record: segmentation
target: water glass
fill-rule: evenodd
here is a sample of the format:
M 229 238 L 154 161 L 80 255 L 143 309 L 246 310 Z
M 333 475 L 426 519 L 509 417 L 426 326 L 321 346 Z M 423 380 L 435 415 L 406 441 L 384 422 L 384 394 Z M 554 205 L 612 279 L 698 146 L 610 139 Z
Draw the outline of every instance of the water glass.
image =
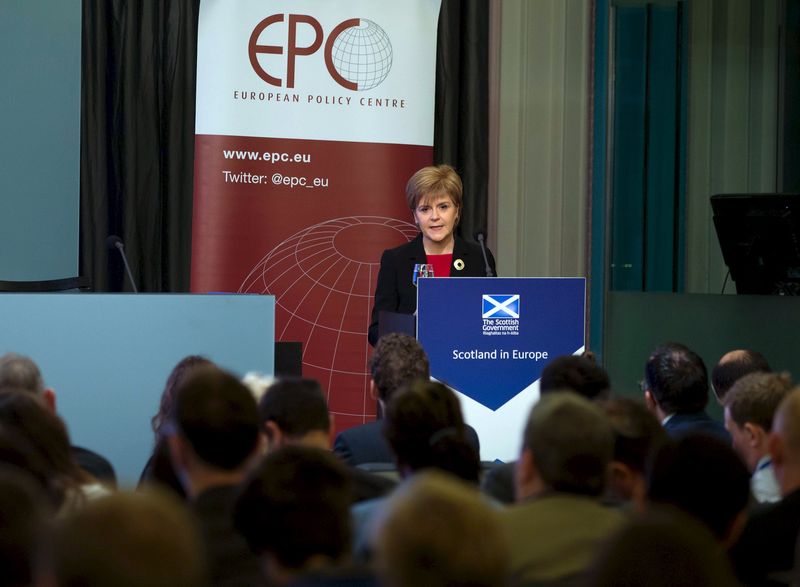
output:
M 419 278 L 434 277 L 433 264 L 415 264 L 413 269 L 412 280 L 414 286 L 416 286 Z

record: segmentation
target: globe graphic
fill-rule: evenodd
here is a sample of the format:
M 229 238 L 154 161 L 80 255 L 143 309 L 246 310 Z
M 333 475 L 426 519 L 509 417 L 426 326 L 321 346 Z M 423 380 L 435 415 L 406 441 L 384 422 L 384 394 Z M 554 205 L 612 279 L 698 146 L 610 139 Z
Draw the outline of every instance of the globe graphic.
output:
M 406 243 L 419 233 L 417 227 L 410 223 L 391 218 L 372 216 L 359 216 L 332 219 L 303 229 L 277 245 L 255 265 L 240 287 L 239 293 L 271 294 L 275 296 L 275 339 L 281 341 L 301 341 L 303 348 L 303 376 L 317 379 L 325 390 L 336 431 L 367 421 L 375 414 L 376 400 L 370 396 L 369 376 L 367 367 L 370 350 L 366 335 L 370 321 L 374 289 L 383 250 Z
M 388 36 L 382 28 L 372 21 L 367 19 L 360 19 L 360 24 L 346 29 L 337 37 L 332 46 L 332 57 L 333 65 L 340 75 L 349 81 L 357 84 L 359 91 L 369 90 L 379 85 L 387 76 L 391 68 L 393 55 L 391 43 Z

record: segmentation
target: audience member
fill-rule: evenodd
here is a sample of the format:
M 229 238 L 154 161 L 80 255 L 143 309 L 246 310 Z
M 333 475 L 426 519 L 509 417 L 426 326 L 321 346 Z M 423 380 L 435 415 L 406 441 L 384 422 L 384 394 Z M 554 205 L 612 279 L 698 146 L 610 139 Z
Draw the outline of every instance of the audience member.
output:
M 262 431 L 266 439 L 267 450 L 271 451 L 287 445 L 294 444 L 326 450 L 330 450 L 330 416 L 322 388 L 316 380 L 310 379 L 285 378 L 277 380 L 271 384 L 259 400 L 259 409 Z M 388 493 L 396 484 L 394 480 L 367 472 L 356 467 L 348 466 L 353 483 L 353 500 L 358 502 L 379 497 Z
M 377 393 L 378 401 L 383 412 L 395 393 L 417 380 L 430 380 L 430 375 L 428 358 L 421 346 L 414 338 L 403 334 L 393 333 L 380 338 L 376 345 L 369 364 L 371 375 L 370 385 L 371 395 Z M 351 428 L 337 435 L 334 445 L 334 452 L 351 465 L 371 463 L 393 463 L 393 455 L 382 433 L 383 421 L 375 421 Z M 468 439 L 479 453 L 479 443 L 477 433 L 469 426 L 467 430 Z
M 506 505 L 515 503 L 514 473 L 516 466 L 516 461 L 508 462 L 497 462 L 489 464 L 484 470 L 481 479 L 481 491 L 488 496 L 500 503 Z
M 734 450 L 738 453 L 751 473 L 751 491 L 758 502 L 775 502 L 781 499 L 780 492 L 769 452 L 769 436 L 774 415 L 781 402 L 791 390 L 792 386 L 788 373 L 778 374 L 759 372 L 754 372 L 737 380 L 725 396 L 725 425 L 731 436 Z
M 33 561 L 47 522 L 53 513 L 41 489 L 30 475 L 18 468 L 2 464 L 0 468 L 0 570 L 0 585 L 7 587 L 26 587 L 33 584 Z
M 540 382 L 540 394 L 545 394 L 556 391 L 572 391 L 590 400 L 607 399 L 610 395 L 610 381 L 607 372 L 593 360 L 583 356 L 573 355 L 564 355 L 552 359 L 542 371 Z
M 540 383 L 541 397 L 528 416 L 518 462 L 497 467 L 485 480 L 484 491 L 498 496 L 514 503 L 503 509 L 477 491 L 481 467 L 476 432 L 465 424 L 456 393 L 430 378 L 428 359 L 416 339 L 394 333 L 381 338 L 370 361 L 371 385 L 386 419 L 340 433 L 331 454 L 331 419 L 323 389 L 312 379 L 275 379 L 257 399 L 246 385 L 200 356 L 185 357 L 171 372 L 152 423 L 157 445 L 141 479 L 171 485 L 186 501 L 151 491 L 112 494 L 75 462 L 78 454 L 103 472 L 102 457 L 71 447 L 66 426 L 55 413 L 55 392 L 46 387 L 38 367 L 27 357 L 7 353 L 0 361 L 0 585 L 57 585 L 61 587 L 153 587 L 374 585 L 378 579 L 386 587 L 540 585 L 735 585 L 730 561 L 744 584 L 787 584 L 791 579 L 800 523 L 800 389 L 792 390 L 788 374 L 772 374 L 760 353 L 741 350 L 725 354 L 713 371 L 714 388 L 725 407 L 725 429 L 707 414 L 708 374 L 701 358 L 683 344 L 669 343 L 655 349 L 645 365 L 644 402 L 611 398 L 608 374 L 587 356 L 558 356 L 545 367 Z M 395 463 L 401 485 L 352 467 L 369 463 Z M 378 577 L 352 566 L 351 548 L 364 558 L 371 545 Z M 746 517 L 750 489 L 763 505 Z M 629 519 L 621 507 L 634 505 L 641 515 Z
M 257 402 L 260 401 L 263 396 L 271 385 L 276 381 L 276 377 L 270 376 L 258 371 L 249 371 L 242 377 L 242 381 L 250 390 Z
M 800 389 L 793 389 L 781 403 L 775 414 L 769 444 L 769 450 L 782 498 L 779 502 L 765 505 L 751 513 L 740 539 L 731 552 L 731 558 L 740 580 L 747 585 L 766 584 L 789 584 L 794 563 L 795 544 L 800 530 Z
M 328 451 L 292 445 L 268 454 L 247 479 L 235 507 L 235 526 L 246 538 L 252 550 L 261 557 L 269 583 L 279 586 L 285 585 L 307 574 L 341 566 L 347 562 L 351 537 L 349 510 L 351 499 L 350 481 L 344 464 Z
M 393 454 L 401 477 L 407 477 L 413 473 L 428 468 L 435 468 L 449 473 L 464 480 L 477 484 L 479 479 L 480 463 L 477 453 L 466 437 L 466 430 L 459 402 L 453 391 L 441 383 L 426 381 L 417 381 L 393 397 L 387 408 L 384 433 Z
M 387 587 L 449 586 L 502 587 L 506 585 L 508 570 L 508 549 L 496 512 L 474 488 L 444 474 L 432 470 L 422 472 L 411 478 L 394 493 L 378 517 L 372 542 L 381 583 Z
M 23 439 L 34 450 L 36 457 L 44 463 L 47 477 L 48 493 L 62 514 L 83 506 L 87 499 L 92 499 L 108 494 L 108 489 L 79 467 L 71 450 L 68 432 L 62 420 L 28 392 L 24 390 L 15 391 L 8 390 L 0 394 L 0 430 Z
M 565 355 L 554 358 L 543 370 L 540 380 L 540 396 L 554 392 L 570 391 L 592 400 L 602 400 L 610 397 L 610 380 L 605 370 L 597 365 L 594 353 L 588 351 L 581 355 Z M 481 482 L 483 492 L 502 503 L 509 504 L 514 503 L 514 478 L 515 462 L 494 464 L 486 471 Z
M 330 446 L 330 416 L 322 388 L 316 380 L 306 378 L 302 379 L 283 378 L 275 381 L 270 385 L 262 396 L 258 405 L 261 429 L 265 437 L 267 450 L 273 450 L 289 444 L 296 444 L 328 450 Z
M 151 418 L 151 426 L 155 436 L 154 449 L 141 474 L 139 481 L 139 487 L 149 484 L 157 484 L 163 489 L 170 490 L 183 499 L 186 495 L 184 489 L 173 468 L 166 437 L 162 433 L 162 428 L 168 421 L 171 415 L 176 390 L 180 385 L 195 369 L 214 366 L 213 362 L 201 356 L 195 355 L 189 355 L 180 360 L 172 370 L 168 377 L 160 399 L 159 411 Z
M 757 351 L 740 349 L 731 351 L 723 355 L 713 369 L 711 376 L 712 387 L 720 404 L 724 404 L 724 399 L 727 393 L 736 381 L 747 374 L 759 372 L 768 373 L 772 371 L 765 357 Z
M 465 437 L 465 428 L 459 402 L 453 391 L 441 383 L 420 380 L 393 396 L 387 407 L 384 432 L 392 451 L 400 476 L 405 479 L 422 470 L 433 469 L 443 471 L 477 486 L 480 472 L 480 463 L 478 455 Z M 354 551 L 360 560 L 367 560 L 371 554 L 368 548 L 368 536 L 376 514 L 385 504 L 385 498 L 369 500 L 355 505 L 351 510 L 354 528 Z
M 708 378 L 705 365 L 701 357 L 684 345 L 677 343 L 668 343 L 656 348 L 647 361 L 645 368 L 645 377 L 642 383 L 646 404 L 660 420 L 670 436 L 675 437 L 688 432 L 699 432 L 713 436 L 729 443 L 730 437 L 722 424 L 712 419 L 705 410 L 708 400 Z
M 605 499 L 610 504 L 633 504 L 641 508 L 645 502 L 646 484 L 646 466 L 653 453 L 667 441 L 667 435 L 657 419 L 642 402 L 631 398 L 618 398 L 599 403 L 609 421 L 614 433 L 614 451 L 609 470 L 608 484 Z
M 40 490 L 47 498 L 50 506 L 54 511 L 61 507 L 65 497 L 63 484 L 56 480 L 52 470 L 47 461 L 32 444 L 14 429 L 0 426 L 0 466 L 10 466 L 21 470 L 30 476 Z
M 744 465 L 729 445 L 718 439 L 701 434 L 687 434 L 661 447 L 653 458 L 648 472 L 647 487 L 647 498 L 650 504 L 675 506 L 706 525 L 726 549 L 736 542 L 744 524 L 749 496 L 749 475 Z
M 0 391 L 7 389 L 21 390 L 31 393 L 41 400 L 45 406 L 55 414 L 57 401 L 56 394 L 53 388 L 46 386 L 38 365 L 28 357 L 14 353 L 8 353 L 0 357 Z M 94 478 L 112 487 L 116 487 L 116 476 L 112 465 L 108 460 L 95 452 L 79 446 L 71 446 L 72 453 L 79 466 Z
M 235 377 L 213 367 L 197 369 L 179 385 L 174 398 L 172 422 L 175 432 L 167 437 L 174 466 L 189 498 L 190 507 L 197 519 L 205 548 L 210 577 L 214 586 L 255 585 L 259 583 L 261 575 L 258 559 L 249 549 L 243 537 L 233 527 L 233 506 L 238 492 L 238 488 L 259 448 L 259 423 L 257 405 L 249 389 Z
M 616 508 L 605 508 L 598 501 L 605 488 L 607 472 L 613 452 L 613 432 L 601 410 L 595 405 L 574 393 L 548 393 L 533 407 L 526 426 L 516 473 L 517 504 L 499 512 L 510 547 L 511 585 L 574 580 L 585 571 L 598 547 L 621 525 L 625 518 Z
M 727 557 L 708 530 L 690 517 L 670 509 L 664 509 L 633 518 L 605 544 L 595 562 L 585 585 L 593 587 L 672 587 L 676 586 L 707 587 L 734 587 L 739 585 L 734 575 Z
M 64 587 L 200 587 L 207 584 L 200 541 L 191 520 L 173 495 L 146 492 L 120 492 L 91 503 L 84 509 L 59 521 L 40 559 L 39 584 Z

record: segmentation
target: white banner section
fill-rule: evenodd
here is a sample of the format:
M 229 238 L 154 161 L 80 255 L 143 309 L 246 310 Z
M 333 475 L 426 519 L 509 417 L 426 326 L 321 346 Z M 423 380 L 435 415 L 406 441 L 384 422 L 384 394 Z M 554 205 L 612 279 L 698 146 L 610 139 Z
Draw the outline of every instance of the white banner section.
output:
M 440 0 L 377 2 L 373 0 L 302 0 L 266 2 L 262 0 L 202 0 L 199 18 L 196 133 L 202 135 L 268 137 L 422 145 L 430 145 L 433 134 L 435 67 L 436 37 Z

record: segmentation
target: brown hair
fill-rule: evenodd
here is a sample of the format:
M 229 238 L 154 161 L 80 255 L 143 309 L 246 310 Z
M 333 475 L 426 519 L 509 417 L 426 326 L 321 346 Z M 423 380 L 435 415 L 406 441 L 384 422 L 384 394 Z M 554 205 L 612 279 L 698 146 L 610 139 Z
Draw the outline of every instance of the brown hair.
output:
M 84 508 L 57 521 L 46 546 L 41 564 L 45 570 L 53 574 L 58 585 L 113 585 L 117 587 L 132 587 L 142 585 L 153 587 L 196 587 L 206 585 L 202 544 L 190 515 L 174 497 L 151 491 L 138 492 L 124 491 L 87 503 Z
M 417 171 L 409 180 L 406 186 L 406 197 L 409 208 L 413 211 L 421 202 L 432 196 L 445 195 L 449 196 L 460 215 L 462 204 L 463 185 L 461 179 L 455 169 L 449 165 L 438 165 L 425 167 Z
M 61 418 L 45 407 L 39 399 L 26 390 L 10 390 L 0 393 L 0 430 L 21 437 L 34 452 L 37 459 L 41 459 L 45 466 L 47 488 L 54 505 L 61 506 L 66 498 L 73 496 L 80 502 L 81 496 L 79 488 L 81 484 L 91 482 L 92 478 L 79 467 L 72 452 L 69 435 L 65 424 Z
M 497 511 L 487 502 L 476 489 L 438 471 L 425 471 L 416 475 L 395 491 L 378 518 L 372 539 L 375 543 L 378 569 L 384 584 L 390 587 L 402 585 L 469 585 L 489 587 L 505 585 L 509 569 L 509 551 Z
M 399 469 L 421 470 L 427 468 L 436 468 L 476 484 L 479 480 L 480 466 L 479 454 L 465 440 L 465 426 L 459 402 L 453 391 L 438 382 L 418 380 L 392 396 L 386 408 L 383 433 L 391 448 Z
M 196 369 L 216 366 L 213 362 L 206 358 L 198 355 L 189 355 L 180 360 L 172 370 L 166 382 L 160 401 L 159 410 L 151 419 L 151 425 L 157 440 L 162 427 L 172 413 L 175 394 L 177 389 Z
M 738 426 L 742 427 L 748 422 L 758 425 L 766 432 L 770 432 L 774 415 L 780 404 L 792 389 L 792 383 L 789 373 L 771 373 L 755 372 L 738 379 L 728 391 L 724 398 L 724 405 L 728 408 L 730 416 Z

